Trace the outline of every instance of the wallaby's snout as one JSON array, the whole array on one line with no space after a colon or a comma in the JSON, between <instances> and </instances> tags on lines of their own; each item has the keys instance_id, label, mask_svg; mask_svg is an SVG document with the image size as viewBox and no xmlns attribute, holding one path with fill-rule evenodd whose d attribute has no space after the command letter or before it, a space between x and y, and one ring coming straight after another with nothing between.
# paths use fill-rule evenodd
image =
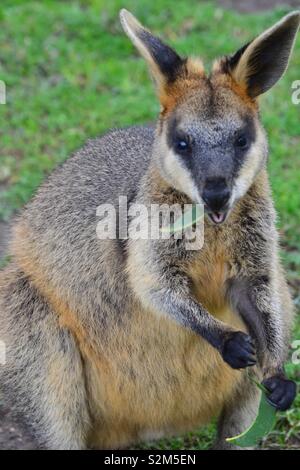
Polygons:
<instances>
[{"instance_id":1,"label":"wallaby's snout","mask_svg":"<svg viewBox=\"0 0 300 470\"><path fill-rule=\"evenodd\" d=\"M205 183L204 189L202 195L203 200L205 205L205 209L212 221L217 224L224 222L229 208L228 204L231 196L231 191L224 178L208 178Z\"/></svg>"}]
</instances>

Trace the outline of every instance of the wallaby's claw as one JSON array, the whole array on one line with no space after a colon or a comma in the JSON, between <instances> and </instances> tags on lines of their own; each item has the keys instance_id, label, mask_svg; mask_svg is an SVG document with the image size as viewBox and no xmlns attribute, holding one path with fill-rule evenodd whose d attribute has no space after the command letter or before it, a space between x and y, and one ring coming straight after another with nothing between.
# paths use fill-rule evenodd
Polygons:
<instances>
[{"instance_id":1,"label":"wallaby's claw","mask_svg":"<svg viewBox=\"0 0 300 470\"><path fill-rule=\"evenodd\" d=\"M256 364L256 356L254 342L250 336L242 332L237 331L229 334L224 342L223 347L221 353L224 361L230 365L234 369L239 369L248 367Z\"/></svg>"},{"instance_id":2,"label":"wallaby's claw","mask_svg":"<svg viewBox=\"0 0 300 470\"><path fill-rule=\"evenodd\" d=\"M267 399L272 406L281 411L287 410L292 404L295 398L296 394L296 384L294 381L286 379L283 377L278 376L274 376L264 380L262 383L270 393L267 395Z\"/></svg>"}]
</instances>

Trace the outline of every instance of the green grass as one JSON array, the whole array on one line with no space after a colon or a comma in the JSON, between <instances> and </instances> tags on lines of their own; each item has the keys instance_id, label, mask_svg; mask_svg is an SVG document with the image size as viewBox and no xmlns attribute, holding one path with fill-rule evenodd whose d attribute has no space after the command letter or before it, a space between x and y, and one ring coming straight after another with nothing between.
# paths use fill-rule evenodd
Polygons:
<instances>
[{"instance_id":1,"label":"green grass","mask_svg":"<svg viewBox=\"0 0 300 470\"><path fill-rule=\"evenodd\" d=\"M121 1L117 0L39 1L2 1L0 7L0 78L7 84L7 104L0 106L0 185L3 189L0 195L0 218L7 219L28 200L45 176L88 138L100 134L109 128L154 120L159 110L145 65L121 30L118 18L118 10L124 6L133 11L147 25L166 39L182 54L200 55L208 66L214 57L234 51L248 40L278 19L289 10L283 9L257 15L243 15L217 8L213 2L205 3L198 0L134 0ZM297 302L299 307L300 243L300 201L299 192L300 170L300 146L299 127L300 107L291 104L291 83L300 77L300 37L288 72L276 88L261 99L262 117L270 138L270 173L276 206L280 215L279 226L285 247L284 258L291 282L298 296ZM299 396L294 408L280 417L276 430L263 445L284 448L295 445L300 446L300 402ZM159 441L154 448L167 449L205 449L212 440L214 425L181 438ZM299 366L288 366L289 375L300 382ZM300 338L300 323L298 319L295 329L295 338Z\"/></svg>"}]
</instances>

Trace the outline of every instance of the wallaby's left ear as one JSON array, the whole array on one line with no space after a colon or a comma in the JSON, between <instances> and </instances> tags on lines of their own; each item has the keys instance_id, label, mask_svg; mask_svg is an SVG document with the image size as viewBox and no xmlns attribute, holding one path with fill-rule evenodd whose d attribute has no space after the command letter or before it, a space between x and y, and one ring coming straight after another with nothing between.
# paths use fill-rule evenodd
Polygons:
<instances>
[{"instance_id":1,"label":"wallaby's left ear","mask_svg":"<svg viewBox=\"0 0 300 470\"><path fill-rule=\"evenodd\" d=\"M281 77L286 70L293 47L300 22L300 11L296 11L287 15L280 21L242 48L234 55L227 60L226 67L235 80L244 86L251 97L254 98L270 89Z\"/></svg>"},{"instance_id":2,"label":"wallaby's left ear","mask_svg":"<svg viewBox=\"0 0 300 470\"><path fill-rule=\"evenodd\" d=\"M172 48L167 45L143 26L140 23L129 11L122 9L120 12L120 18L122 26L124 30L135 46L147 62L153 77L158 88L162 88L167 82L175 81L177 75L181 68L185 62Z\"/></svg>"}]
</instances>

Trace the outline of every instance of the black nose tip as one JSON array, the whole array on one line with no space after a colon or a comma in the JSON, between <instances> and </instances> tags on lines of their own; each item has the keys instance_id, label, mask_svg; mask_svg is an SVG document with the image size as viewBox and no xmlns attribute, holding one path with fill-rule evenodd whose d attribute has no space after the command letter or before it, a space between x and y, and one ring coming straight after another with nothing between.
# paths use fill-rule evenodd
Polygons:
<instances>
[{"instance_id":1,"label":"black nose tip","mask_svg":"<svg viewBox=\"0 0 300 470\"><path fill-rule=\"evenodd\" d=\"M213 182L214 181L209 181L205 186L202 196L205 203L211 211L216 212L220 211L225 208L226 205L229 200L231 194L229 189L225 183L217 181Z\"/></svg>"}]
</instances>

